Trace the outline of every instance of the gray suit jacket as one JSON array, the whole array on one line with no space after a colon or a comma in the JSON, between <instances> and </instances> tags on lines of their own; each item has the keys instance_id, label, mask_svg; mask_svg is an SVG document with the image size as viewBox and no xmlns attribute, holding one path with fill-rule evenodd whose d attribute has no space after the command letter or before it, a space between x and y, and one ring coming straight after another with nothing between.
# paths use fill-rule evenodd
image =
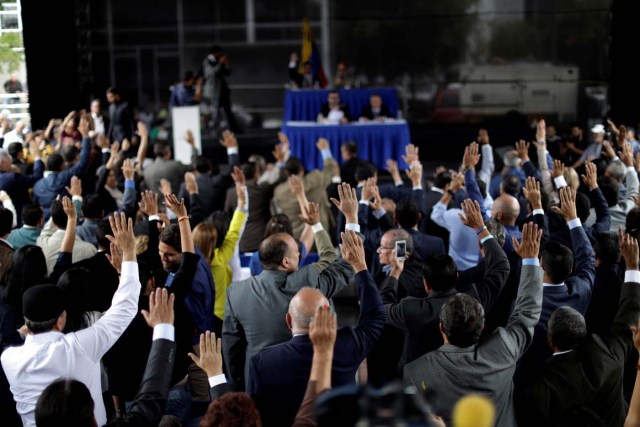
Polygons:
<instances>
[{"instance_id":1,"label":"gray suit jacket","mask_svg":"<svg viewBox=\"0 0 640 427\"><path fill-rule=\"evenodd\" d=\"M324 268L327 255L321 253L319 262L304 267L293 273L276 270L264 270L261 274L235 284L228 288L222 334L224 358L231 383L235 391L244 391L246 377L248 373L248 360L266 347L291 340L291 332L287 327L285 319L290 301L302 287L312 287L318 289L329 298L341 291L347 285L355 274L350 264L340 258ZM329 234L324 230L315 234L317 246L331 246Z\"/></svg>"},{"instance_id":2,"label":"gray suit jacket","mask_svg":"<svg viewBox=\"0 0 640 427\"><path fill-rule=\"evenodd\" d=\"M144 176L144 181L146 188L155 192L160 193L160 197L162 197L160 190L160 180L164 178L171 182L172 192L177 195L184 178L184 174L187 172L192 171L192 165L187 165L175 160L168 160L157 157L152 164L146 167L143 172ZM192 149L192 164L193 164L197 155L197 151Z\"/></svg>"},{"instance_id":3,"label":"gray suit jacket","mask_svg":"<svg viewBox=\"0 0 640 427\"><path fill-rule=\"evenodd\" d=\"M536 266L522 266L519 289L514 310L505 328L498 328L495 333L475 346L462 348L447 344L432 352L428 353L405 366L404 375L404 386L414 386L419 390L432 390L436 395L431 401L436 414L442 416L448 426L450 422L452 408L460 398L470 393L481 394L492 400L496 408L496 426L511 426L516 424L513 406L513 377L517 361L531 342L535 326L541 313L542 295L542 275L541 268Z\"/></svg>"}]
</instances>

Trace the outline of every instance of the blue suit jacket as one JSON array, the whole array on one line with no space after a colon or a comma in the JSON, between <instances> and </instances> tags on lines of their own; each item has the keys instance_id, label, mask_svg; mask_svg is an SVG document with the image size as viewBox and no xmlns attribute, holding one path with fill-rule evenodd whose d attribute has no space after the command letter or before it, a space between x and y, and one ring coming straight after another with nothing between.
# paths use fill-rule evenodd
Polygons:
<instances>
[{"instance_id":1,"label":"blue suit jacket","mask_svg":"<svg viewBox=\"0 0 640 427\"><path fill-rule=\"evenodd\" d=\"M42 178L44 170L44 166L43 161L39 160L34 163L33 175L25 175L11 171L7 172L0 172L0 190L6 191L12 200L18 216L17 221L19 228L22 224L22 220L21 215L23 206L28 203L30 199L28 191L36 182Z\"/></svg>"},{"instance_id":2,"label":"blue suit jacket","mask_svg":"<svg viewBox=\"0 0 640 427\"><path fill-rule=\"evenodd\" d=\"M423 260L426 260L429 256L437 254L446 254L444 243L441 238L433 236L411 229L405 229L413 239L414 252L418 253Z\"/></svg>"},{"instance_id":3,"label":"blue suit jacket","mask_svg":"<svg viewBox=\"0 0 640 427\"><path fill-rule=\"evenodd\" d=\"M251 359L247 393L253 397L260 412L264 426L287 426L291 425L302 402L310 375L313 353L313 346L308 335L297 335L288 342L267 348ZM356 372L360 364L378 340L385 322L385 316L381 298L371 275L367 270L355 274L355 281L359 291L360 307L360 319L355 329L349 326L338 329L332 369L332 386L337 387L348 384L354 384Z\"/></svg>"}]
</instances>

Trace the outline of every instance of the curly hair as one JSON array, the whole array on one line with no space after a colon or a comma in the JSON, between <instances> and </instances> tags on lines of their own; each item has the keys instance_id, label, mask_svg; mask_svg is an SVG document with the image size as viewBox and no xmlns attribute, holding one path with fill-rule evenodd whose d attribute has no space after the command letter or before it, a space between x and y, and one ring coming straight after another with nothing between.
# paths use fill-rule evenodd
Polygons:
<instances>
[{"instance_id":1,"label":"curly hair","mask_svg":"<svg viewBox=\"0 0 640 427\"><path fill-rule=\"evenodd\" d=\"M200 423L200 427L234 427L238 426L249 427L262 427L259 413L253 401L247 394L235 392L226 394L220 398L213 401L209 406L207 412Z\"/></svg>"}]
</instances>

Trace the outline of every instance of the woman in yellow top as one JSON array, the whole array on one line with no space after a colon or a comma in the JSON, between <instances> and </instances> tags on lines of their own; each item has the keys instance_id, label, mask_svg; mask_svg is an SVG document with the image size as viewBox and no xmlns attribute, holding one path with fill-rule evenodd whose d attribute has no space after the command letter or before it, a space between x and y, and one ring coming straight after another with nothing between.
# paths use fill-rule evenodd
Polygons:
<instances>
[{"instance_id":1,"label":"woman in yellow top","mask_svg":"<svg viewBox=\"0 0 640 427\"><path fill-rule=\"evenodd\" d=\"M248 215L247 202L248 198L244 181L236 180L236 189L238 204L231 221L229 229L221 246L217 249L217 231L214 225L210 223L201 223L196 226L193 232L194 242L210 265L215 286L215 293L214 314L221 322L224 317L226 290L232 283L232 270L229 264L233 256L235 249L245 225Z\"/></svg>"}]
</instances>

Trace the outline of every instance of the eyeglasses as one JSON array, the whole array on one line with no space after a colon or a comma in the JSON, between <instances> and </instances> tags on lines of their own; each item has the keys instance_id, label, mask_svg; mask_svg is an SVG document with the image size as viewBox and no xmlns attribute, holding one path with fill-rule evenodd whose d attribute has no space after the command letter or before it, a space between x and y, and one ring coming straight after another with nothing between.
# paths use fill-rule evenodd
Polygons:
<instances>
[{"instance_id":1,"label":"eyeglasses","mask_svg":"<svg viewBox=\"0 0 640 427\"><path fill-rule=\"evenodd\" d=\"M379 249L392 250L396 248L394 247L387 247L381 245L378 247Z\"/></svg>"}]
</instances>

